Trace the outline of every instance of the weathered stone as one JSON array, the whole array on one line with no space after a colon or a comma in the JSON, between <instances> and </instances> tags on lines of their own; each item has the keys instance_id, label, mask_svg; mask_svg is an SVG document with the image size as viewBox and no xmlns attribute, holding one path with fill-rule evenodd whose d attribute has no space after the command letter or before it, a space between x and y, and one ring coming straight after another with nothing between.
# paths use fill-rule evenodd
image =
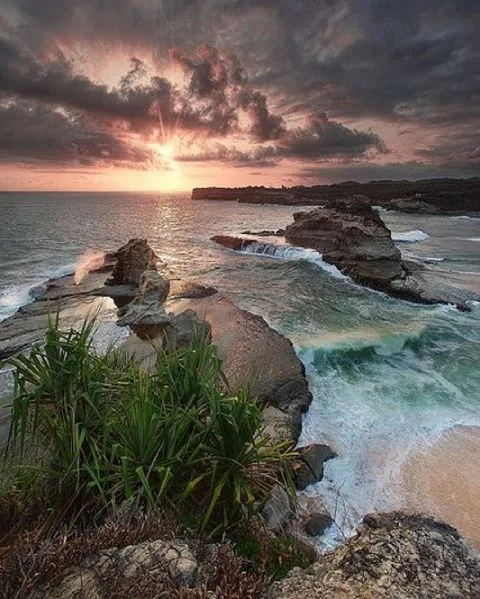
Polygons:
<instances>
[{"instance_id":1,"label":"weathered stone","mask_svg":"<svg viewBox=\"0 0 480 599\"><path fill-rule=\"evenodd\" d=\"M284 581L272 585L267 594L267 599L403 599L474 598L480 596L480 562L478 554L466 545L455 529L444 523L427 517L411 516L399 512L368 517L367 522L359 530L358 534L334 551L323 556L306 570L294 569Z\"/></svg>"},{"instance_id":2,"label":"weathered stone","mask_svg":"<svg viewBox=\"0 0 480 599\"><path fill-rule=\"evenodd\" d=\"M143 273L147 270L156 270L157 266L158 258L153 250L148 244L146 239L140 239L131 239L114 254L117 261L113 269L111 276L106 283L108 285L133 285L138 287Z\"/></svg>"},{"instance_id":3,"label":"weathered stone","mask_svg":"<svg viewBox=\"0 0 480 599\"><path fill-rule=\"evenodd\" d=\"M323 476L323 466L324 462L338 456L327 444L310 444L310 445L303 447L297 449L300 459L304 461L308 465L316 480L320 480Z\"/></svg>"},{"instance_id":4,"label":"weathered stone","mask_svg":"<svg viewBox=\"0 0 480 599\"><path fill-rule=\"evenodd\" d=\"M308 486L322 480L323 476L323 466L324 462L335 457L337 455L328 445L320 444L311 444L297 449L298 454L298 458L294 459L292 463L292 467L295 483L298 490L303 490Z\"/></svg>"},{"instance_id":5,"label":"weathered stone","mask_svg":"<svg viewBox=\"0 0 480 599\"><path fill-rule=\"evenodd\" d=\"M198 564L188 545L176 539L150 541L118 549L110 549L104 550L90 556L77 567L72 568L65 572L63 579L56 588L40 590L35 594L35 599L76 599L81 596L89 599L103 599L102 582L108 581L112 576L130 579L163 571L172 579L187 587L195 584L198 570Z\"/></svg>"},{"instance_id":6,"label":"weathered stone","mask_svg":"<svg viewBox=\"0 0 480 599\"><path fill-rule=\"evenodd\" d=\"M117 321L117 326L129 326L136 335L142 339L153 339L165 331L171 320L171 318L159 302L153 298L142 301L135 299L130 303L120 312L121 316Z\"/></svg>"},{"instance_id":7,"label":"weathered stone","mask_svg":"<svg viewBox=\"0 0 480 599\"><path fill-rule=\"evenodd\" d=\"M291 341L270 327L263 318L243 310L218 293L208 298L189 300L181 300L169 303L169 307L177 313L187 309L193 309L200 319L205 319L211 326L212 343L216 346L227 381L232 389L238 386L251 385L251 394L266 406L272 406L286 413L292 420L292 443L296 443L302 413L307 411L312 399L305 376L304 366L297 356Z\"/></svg>"},{"instance_id":8,"label":"weathered stone","mask_svg":"<svg viewBox=\"0 0 480 599\"><path fill-rule=\"evenodd\" d=\"M315 512L306 516L302 519L302 523L305 533L309 536L319 536L323 534L327 528L329 528L334 522L329 513L325 510L321 511Z\"/></svg>"},{"instance_id":9,"label":"weathered stone","mask_svg":"<svg viewBox=\"0 0 480 599\"><path fill-rule=\"evenodd\" d=\"M48 590L42 594L36 596L45 599L76 599L79 597L86 597L89 599L101 599L99 580L94 570L77 568L73 568L64 578L60 585L54 589Z\"/></svg>"},{"instance_id":10,"label":"weathered stone","mask_svg":"<svg viewBox=\"0 0 480 599\"><path fill-rule=\"evenodd\" d=\"M282 411L274 406L267 405L262 412L263 433L268 436L273 444L286 442L290 442L298 437L301 431L301 419L297 418L293 415Z\"/></svg>"},{"instance_id":11,"label":"weathered stone","mask_svg":"<svg viewBox=\"0 0 480 599\"><path fill-rule=\"evenodd\" d=\"M163 346L167 351L189 347L195 339L201 339L209 341L211 337L211 332L210 325L205 321L200 319L194 310L186 310L177 315L171 314L168 325L165 330L165 334Z\"/></svg>"}]
</instances>

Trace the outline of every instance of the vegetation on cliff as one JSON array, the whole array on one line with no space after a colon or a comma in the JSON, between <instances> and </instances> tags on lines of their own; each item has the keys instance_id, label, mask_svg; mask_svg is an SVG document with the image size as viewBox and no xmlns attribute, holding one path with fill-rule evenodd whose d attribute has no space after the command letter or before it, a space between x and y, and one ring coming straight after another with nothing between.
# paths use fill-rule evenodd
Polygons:
<instances>
[{"instance_id":1,"label":"vegetation on cliff","mask_svg":"<svg viewBox=\"0 0 480 599\"><path fill-rule=\"evenodd\" d=\"M285 477L286 446L272 445L261 429L261 411L244 389L229 393L214 346L198 337L190 347L167 354L159 351L155 372L146 374L135 360L126 361L113 349L102 356L96 353L92 343L93 321L88 321L79 330L61 331L57 321L50 324L43 347L35 347L29 356L19 356L8 361L14 368L15 387L12 405L12 417L6 455L10 468L3 494L17 495L20 502L44 506L75 519L87 515L106 513L110 507L125 504L159 510L167 507L175 511L193 527L212 534L229 530L258 511L267 499L272 486Z\"/></svg>"}]
</instances>

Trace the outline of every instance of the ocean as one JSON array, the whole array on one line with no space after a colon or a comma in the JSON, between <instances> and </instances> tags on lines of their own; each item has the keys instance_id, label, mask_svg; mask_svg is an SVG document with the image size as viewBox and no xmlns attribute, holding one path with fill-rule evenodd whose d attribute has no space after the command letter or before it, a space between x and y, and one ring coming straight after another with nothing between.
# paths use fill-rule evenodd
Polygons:
<instances>
[{"instance_id":1,"label":"ocean","mask_svg":"<svg viewBox=\"0 0 480 599\"><path fill-rule=\"evenodd\" d=\"M213 234L237 234L244 230L277 229L285 226L299 207L250 205L227 202L190 201L188 195L51 193L4 193L0 195L0 319L5 319L32 298L32 289L50 277L72 272L85 252L115 249L132 237L145 237L167 265L172 278L189 278L213 286L246 309L263 316L269 324L290 338L305 366L314 399L310 411L305 415L300 443L329 442L339 456L326 464L324 480L299 494L301 504L323 504L335 517L336 523L322 543L326 549L351 534L366 512L406 508L434 514L457 526L473 544L480 548L480 524L478 516L480 479L480 306L472 303L472 312L462 313L450 306L425 306L398 300L359 286L327 264L315 252L285 247L270 255L263 253L235 253L209 241ZM480 293L480 218L421 215L380 212L406 258L420 261L453 284Z\"/></svg>"}]
</instances>

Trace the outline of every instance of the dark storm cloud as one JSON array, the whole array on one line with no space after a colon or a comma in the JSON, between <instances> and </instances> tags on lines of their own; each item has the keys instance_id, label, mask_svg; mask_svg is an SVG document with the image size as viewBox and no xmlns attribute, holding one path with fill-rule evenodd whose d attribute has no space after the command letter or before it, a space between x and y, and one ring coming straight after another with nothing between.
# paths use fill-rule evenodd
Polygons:
<instances>
[{"instance_id":1,"label":"dark storm cloud","mask_svg":"<svg viewBox=\"0 0 480 599\"><path fill-rule=\"evenodd\" d=\"M254 164L259 167L272 167L276 165L281 158L281 154L279 153L278 149L273 146L266 146L254 147L248 151L244 151L234 147L228 147L220 143L216 143L200 152L193 154L186 154L177 156L176 160L182 162L212 162L229 163L238 167L250 166Z\"/></svg>"},{"instance_id":2,"label":"dark storm cloud","mask_svg":"<svg viewBox=\"0 0 480 599\"><path fill-rule=\"evenodd\" d=\"M250 118L249 132L255 141L276 145L276 156L313 160L354 157L385 148L375 133L358 131L340 122L346 120L377 119L414 127L425 125L437 133L434 147L416 148L419 159L432 162L435 168L449 160L467 171L476 164L480 125L480 8L477 0L334 0L124 0L121 4L116 0L4 0L0 31L19 54L9 63L5 51L0 64L10 72L0 74L0 85L24 95L29 89L24 80L15 79L19 72L32 78L29 98L43 94L42 101L115 116L139 127L158 120L155 107L160 103L168 121L177 122L180 117L186 129L226 136L237 131L244 113ZM68 74L68 57L51 62L56 42L68 54L68 45L77 42L93 48L121 48L134 54L137 48L149 51L159 66L167 64L169 48L176 47L175 58L189 76L188 97L176 97L172 86L163 79L128 86L129 91L107 89L84 76ZM292 130L287 120L327 112L327 125L311 123ZM34 55L34 66L27 61Z\"/></svg>"},{"instance_id":3,"label":"dark storm cloud","mask_svg":"<svg viewBox=\"0 0 480 599\"><path fill-rule=\"evenodd\" d=\"M345 127L342 123L329 120L325 113L317 113L309 116L307 127L295 129L287 133L281 143L281 152L283 156L315 161L328 158L341 158L359 156L371 148L376 148L377 151L385 152L384 144L376 134L369 132L362 132Z\"/></svg>"},{"instance_id":4,"label":"dark storm cloud","mask_svg":"<svg viewBox=\"0 0 480 599\"><path fill-rule=\"evenodd\" d=\"M25 101L0 106L0 159L4 161L37 162L60 164L77 163L88 165L119 163L138 167L152 161L151 153L143 149L133 148L105 131L97 128L94 123L81 116L69 116L41 105Z\"/></svg>"},{"instance_id":5,"label":"dark storm cloud","mask_svg":"<svg viewBox=\"0 0 480 599\"><path fill-rule=\"evenodd\" d=\"M251 132L255 139L259 141L265 141L278 139L282 137L286 134L286 124L282 116L271 113L268 107L267 99L265 95L259 91L243 90L238 94L238 104L249 116L252 122Z\"/></svg>"}]
</instances>

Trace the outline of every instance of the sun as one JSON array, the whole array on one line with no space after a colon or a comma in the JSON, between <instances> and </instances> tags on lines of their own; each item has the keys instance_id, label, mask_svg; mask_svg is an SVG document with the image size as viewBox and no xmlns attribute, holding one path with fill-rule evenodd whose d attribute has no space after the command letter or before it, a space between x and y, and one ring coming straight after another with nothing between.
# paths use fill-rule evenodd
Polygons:
<instances>
[{"instance_id":1,"label":"sun","mask_svg":"<svg viewBox=\"0 0 480 599\"><path fill-rule=\"evenodd\" d=\"M162 190L171 191L177 190L181 187L182 177L181 167L175 158L175 148L173 143L155 143L149 145L150 148L158 158L158 167L157 169L161 177L159 184Z\"/></svg>"}]
</instances>

